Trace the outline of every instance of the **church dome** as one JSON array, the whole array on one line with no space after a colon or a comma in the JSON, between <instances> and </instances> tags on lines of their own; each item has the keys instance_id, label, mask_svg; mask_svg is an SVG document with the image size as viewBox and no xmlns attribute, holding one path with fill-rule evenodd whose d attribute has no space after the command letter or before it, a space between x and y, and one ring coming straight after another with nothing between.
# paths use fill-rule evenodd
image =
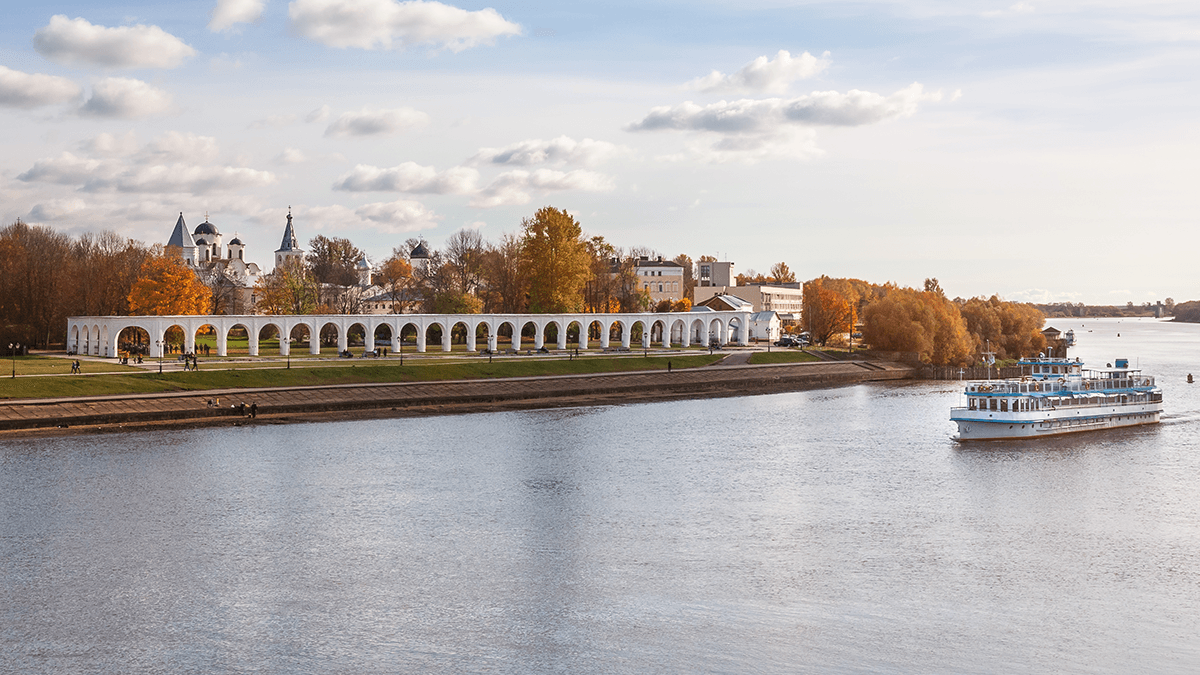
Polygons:
<instances>
[{"instance_id":1,"label":"church dome","mask_svg":"<svg viewBox=\"0 0 1200 675\"><path fill-rule=\"evenodd\" d=\"M193 234L196 236L203 235L219 235L219 232L214 225L206 220L206 221L197 226Z\"/></svg>"},{"instance_id":2,"label":"church dome","mask_svg":"<svg viewBox=\"0 0 1200 675\"><path fill-rule=\"evenodd\" d=\"M196 245L199 246L207 246L209 242L202 238L196 240Z\"/></svg>"},{"instance_id":3,"label":"church dome","mask_svg":"<svg viewBox=\"0 0 1200 675\"><path fill-rule=\"evenodd\" d=\"M410 259L414 258L421 259L428 259L430 256L428 250L423 242L421 242L414 248L410 254Z\"/></svg>"},{"instance_id":4,"label":"church dome","mask_svg":"<svg viewBox=\"0 0 1200 675\"><path fill-rule=\"evenodd\" d=\"M244 245L242 241L238 238L235 237L234 239L229 242L230 247L231 246L242 246Z\"/></svg>"},{"instance_id":5,"label":"church dome","mask_svg":"<svg viewBox=\"0 0 1200 675\"><path fill-rule=\"evenodd\" d=\"M365 259L366 258L360 258L356 265L360 269L369 269L369 265Z\"/></svg>"}]
</instances>

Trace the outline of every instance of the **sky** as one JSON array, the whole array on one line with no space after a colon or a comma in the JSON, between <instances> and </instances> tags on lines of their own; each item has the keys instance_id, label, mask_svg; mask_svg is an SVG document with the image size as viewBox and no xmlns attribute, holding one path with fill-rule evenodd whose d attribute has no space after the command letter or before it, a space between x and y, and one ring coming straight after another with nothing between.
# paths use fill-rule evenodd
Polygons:
<instances>
[{"instance_id":1,"label":"sky","mask_svg":"<svg viewBox=\"0 0 1200 675\"><path fill-rule=\"evenodd\" d=\"M380 0L217 0L18 3L6 0L0 34L0 218L52 227L71 235L108 229L150 243L166 243L180 211L191 229L205 219L245 242L247 259L270 269L290 206L301 245L318 234L348 238L378 263L410 237L425 237L435 248L461 228L476 228L492 242L547 204L573 213L586 231L619 246L735 261L735 271L765 271L782 260L803 280L826 274L913 286L935 276L951 298L998 294L1011 301L1113 303L1200 299L1196 257L1200 250L1200 4L1170 0L772 2L440 2Z\"/></svg>"}]
</instances>

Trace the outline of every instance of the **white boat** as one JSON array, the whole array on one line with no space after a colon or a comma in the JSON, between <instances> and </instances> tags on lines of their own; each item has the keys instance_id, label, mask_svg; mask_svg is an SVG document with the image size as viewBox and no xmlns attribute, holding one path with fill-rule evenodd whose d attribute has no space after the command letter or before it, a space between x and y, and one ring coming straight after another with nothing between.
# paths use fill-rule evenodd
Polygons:
<instances>
[{"instance_id":1,"label":"white boat","mask_svg":"<svg viewBox=\"0 0 1200 675\"><path fill-rule=\"evenodd\" d=\"M1138 368L1129 368L1127 359L1116 359L1114 368L1086 369L1080 359L1040 358L1019 361L1023 374L1028 367L1028 374L1017 378L969 382L965 391L967 406L951 408L951 420L957 423L959 441L1035 437L1102 429L1158 423L1163 409L1162 393L1151 376L1144 376Z\"/></svg>"}]
</instances>

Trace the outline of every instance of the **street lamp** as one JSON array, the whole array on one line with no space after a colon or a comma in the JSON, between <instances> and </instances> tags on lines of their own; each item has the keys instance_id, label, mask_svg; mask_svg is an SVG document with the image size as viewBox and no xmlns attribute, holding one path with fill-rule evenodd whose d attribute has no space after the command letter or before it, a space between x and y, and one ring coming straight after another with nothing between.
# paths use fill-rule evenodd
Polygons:
<instances>
[{"instance_id":1,"label":"street lamp","mask_svg":"<svg viewBox=\"0 0 1200 675\"><path fill-rule=\"evenodd\" d=\"M159 353L158 357L159 373L161 376L162 372L163 350L164 344L162 340L156 340L156 346L158 347Z\"/></svg>"},{"instance_id":2,"label":"street lamp","mask_svg":"<svg viewBox=\"0 0 1200 675\"><path fill-rule=\"evenodd\" d=\"M20 343L11 343L7 346L9 346L10 352L10 356L12 360L12 378L15 379L15 355L16 351L20 349Z\"/></svg>"},{"instance_id":3,"label":"street lamp","mask_svg":"<svg viewBox=\"0 0 1200 675\"><path fill-rule=\"evenodd\" d=\"M284 342L286 343L287 347L287 369L290 369L290 351L291 345L293 341L293 338L289 336L290 337L284 338Z\"/></svg>"}]
</instances>

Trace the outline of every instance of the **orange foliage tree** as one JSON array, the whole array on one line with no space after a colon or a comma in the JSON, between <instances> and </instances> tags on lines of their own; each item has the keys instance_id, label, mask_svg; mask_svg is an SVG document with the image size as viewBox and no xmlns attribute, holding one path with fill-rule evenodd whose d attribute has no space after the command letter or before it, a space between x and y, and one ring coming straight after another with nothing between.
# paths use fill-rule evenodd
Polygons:
<instances>
[{"instance_id":1,"label":"orange foliage tree","mask_svg":"<svg viewBox=\"0 0 1200 675\"><path fill-rule=\"evenodd\" d=\"M961 304L960 311L975 342L975 351L982 351L989 343L998 358L1004 359L1035 355L1046 348L1045 337L1040 333L1045 319L1041 311L1029 304L1007 302L994 295L986 300L980 297L970 299Z\"/></svg>"},{"instance_id":2,"label":"orange foliage tree","mask_svg":"<svg viewBox=\"0 0 1200 675\"><path fill-rule=\"evenodd\" d=\"M824 346L830 338L837 334L852 332L856 317L854 305L841 293L833 289L829 279L822 277L803 284L802 327L808 332L813 343Z\"/></svg>"},{"instance_id":3,"label":"orange foliage tree","mask_svg":"<svg viewBox=\"0 0 1200 675\"><path fill-rule=\"evenodd\" d=\"M918 353L922 362L940 365L966 365L971 362L974 351L974 341L956 305L938 292L896 287L888 284L883 297L867 305L864 312L863 339L875 349Z\"/></svg>"},{"instance_id":4,"label":"orange foliage tree","mask_svg":"<svg viewBox=\"0 0 1200 675\"><path fill-rule=\"evenodd\" d=\"M143 263L138 278L133 285L128 297L130 312L135 315L195 315L206 314L210 307L211 291L179 257L159 249Z\"/></svg>"}]
</instances>

